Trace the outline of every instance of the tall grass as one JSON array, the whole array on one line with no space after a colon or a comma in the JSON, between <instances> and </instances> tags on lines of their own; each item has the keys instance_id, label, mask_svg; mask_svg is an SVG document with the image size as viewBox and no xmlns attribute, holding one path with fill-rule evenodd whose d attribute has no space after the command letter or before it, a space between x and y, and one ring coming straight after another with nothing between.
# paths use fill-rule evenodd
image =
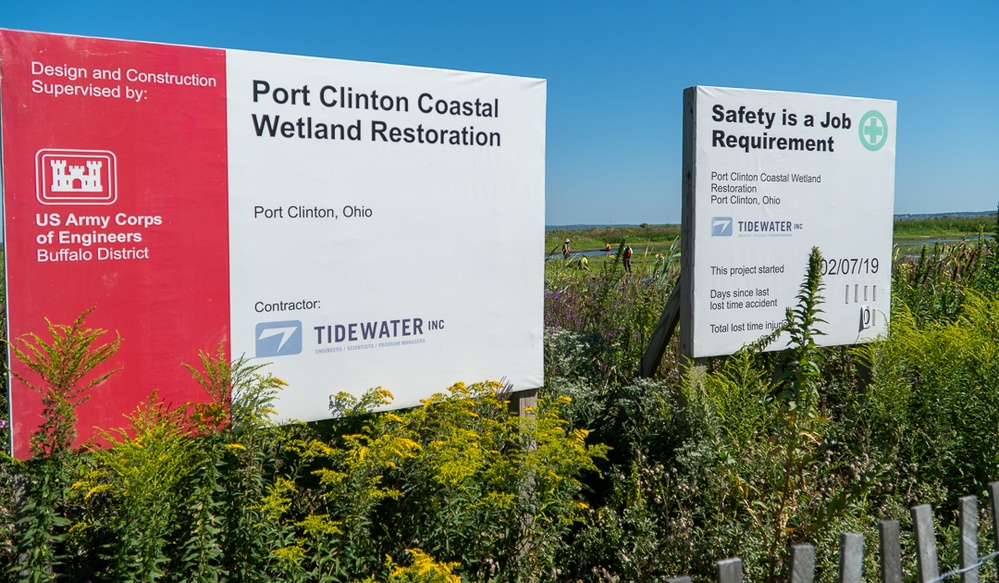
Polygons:
<instances>
[{"instance_id":1,"label":"tall grass","mask_svg":"<svg viewBox=\"0 0 999 583\"><path fill-rule=\"evenodd\" d=\"M545 326L550 330L546 361L549 376L556 377L574 371L601 378L605 382L620 382L634 377L640 360L658 322L661 310L676 280L678 267L674 245L671 255L635 251L632 273L625 272L619 252L592 260L588 271L580 269L578 262L560 260L546 261ZM591 345L592 352L585 362L576 362L569 347L559 346L563 343L585 342Z\"/></svg>"},{"instance_id":2,"label":"tall grass","mask_svg":"<svg viewBox=\"0 0 999 583\"><path fill-rule=\"evenodd\" d=\"M794 341L788 351L763 354L756 346L682 370L673 345L654 379L635 379L636 369L677 275L675 249L647 252L637 244L634 270L626 274L616 251L588 262L548 261L545 276L545 384L532 419L512 416L498 383L457 384L414 410L374 413L391 395L379 388L359 397L331 394L331 421L323 425L272 424L272 401L285 384L253 364L205 354L190 370L206 389L207 404L168 408L153 393L130 417L127 431L106 433L107 449L68 451L73 405L86 396L85 383L66 390L43 374L30 380L42 391L58 391L31 461L0 460L0 562L10 580L59 581L477 581L663 581L686 572L703 581L713 578L716 559L740 555L749 580L776 582L787 578L787 545L805 542L817 546L818 581L831 582L837 574L839 532L860 532L874 541L879 520L902 519L904 549L912 549L907 508L928 502L937 508L941 561L956 561L958 544L953 514L958 496L981 492L999 473L999 242L977 237L955 245L939 244L915 257L898 256L893 266L893 311L888 333L881 341L853 347L815 348L814 337L822 332L822 287L814 261L785 325ZM99 356L107 341L81 324L26 340L58 345L56 335L93 338L74 354ZM873 581L879 570L869 552L864 576ZM907 552L906 572L913 573L915 557Z\"/></svg>"},{"instance_id":3,"label":"tall grass","mask_svg":"<svg viewBox=\"0 0 999 583\"><path fill-rule=\"evenodd\" d=\"M565 352L558 362L574 364L566 369L552 367L547 389L574 396L570 419L590 429L592 438L613 446L600 479L591 481L589 521L575 534L572 581L664 580L683 573L711 579L715 560L729 556L744 557L747 579L777 581L786 578L788 544L807 543L818 546L818 580L831 581L836 575L839 532L859 532L876 541L879 520L902 519L904 548L910 548L908 507L929 502L937 508L942 559L955 560L957 549L953 512L959 495L982 492L989 481L999 479L999 388L999 365L997 248L994 240L977 239L954 245L940 245L916 259L899 259L894 266L893 318L886 339L866 345L803 350L809 335L822 331L821 317L807 318L821 303L800 304L794 320L799 348L779 354L748 351L712 360L680 377L671 362L655 382L619 378L609 383L579 374L585 364L606 357L593 347L605 333L582 326L569 343L564 330L549 331ZM864 571L874 578L879 569L870 554ZM598 295L591 292L587 306L599 310ZM822 298L813 282L805 296ZM914 570L914 555L907 555L907 573ZM596 341L580 342L592 333Z\"/></svg>"},{"instance_id":4,"label":"tall grass","mask_svg":"<svg viewBox=\"0 0 999 583\"><path fill-rule=\"evenodd\" d=\"M2 508L16 519L16 528L3 532L0 560L9 579L33 581L381 581L455 581L456 573L470 581L557 581L560 558L567 552L568 534L581 515L581 480L607 452L605 446L586 443L586 430L569 427L561 413L569 401L564 398L540 399L531 419L511 414L497 383L458 385L427 400L422 408L375 415L372 408L390 403L390 393L377 388L358 398L343 394L331 395L332 432L324 439L314 428L299 424L274 425L272 403L285 383L244 360L224 362L221 350L190 369L211 397L207 403L170 408L153 394L128 417L128 427L102 435L108 447L71 451L74 400L68 401L69 412L47 411L52 420L39 429L33 458L21 463L5 457ZM85 363L98 363L116 344L94 345L101 334L82 325L82 318L73 326L52 325L53 340L31 337L36 344L85 347L74 352ZM54 370L38 366L47 398L67 392L52 380ZM19 507L14 508L14 475L27 482ZM85 398L88 384L81 384L73 394Z\"/></svg>"}]
</instances>

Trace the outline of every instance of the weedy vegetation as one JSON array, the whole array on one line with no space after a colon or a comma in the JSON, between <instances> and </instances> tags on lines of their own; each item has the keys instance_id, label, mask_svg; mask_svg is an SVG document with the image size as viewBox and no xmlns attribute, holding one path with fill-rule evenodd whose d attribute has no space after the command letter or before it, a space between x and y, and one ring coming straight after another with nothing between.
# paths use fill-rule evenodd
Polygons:
<instances>
[{"instance_id":1,"label":"weedy vegetation","mask_svg":"<svg viewBox=\"0 0 999 583\"><path fill-rule=\"evenodd\" d=\"M227 359L222 346L203 353L187 368L205 391L204 403L170 407L153 392L135 408L124 428L106 430L97 444L74 449L75 410L93 384L115 373L106 364L124 337L86 326L86 313L70 324L51 323L45 332L11 340L15 355L31 372L22 379L40 393L47 411L32 440L31 460L0 459L0 570L11 581L89 581L554 582L654 582L689 573L698 581L714 580L717 558L742 556L747 580L774 583L787 579L787 546L804 542L817 546L817 579L829 583L837 576L839 532L860 532L871 542L881 519L901 519L907 578L916 573L908 507L929 503L936 508L941 563L955 565L958 552L957 497L983 493L987 483L999 479L999 247L993 238L981 236L895 256L892 319L883 340L859 346L822 348L824 283L819 276L821 250L815 249L782 329L792 340L787 350L765 352L773 334L731 355L685 367L671 345L654 379L637 379L637 367L679 272L675 236L632 241L629 231L605 255L545 261L545 385L530 416L511 414L507 388L496 382L457 383L413 409L384 412L390 388L373 388L361 396L332 392L328 423L275 425L272 404L286 385L259 363ZM635 248L634 269L626 273L619 256L626 242ZM866 553L865 579L878 578L877 554ZM983 532L980 548L994 545ZM594 234L601 248L608 233Z\"/></svg>"}]
</instances>

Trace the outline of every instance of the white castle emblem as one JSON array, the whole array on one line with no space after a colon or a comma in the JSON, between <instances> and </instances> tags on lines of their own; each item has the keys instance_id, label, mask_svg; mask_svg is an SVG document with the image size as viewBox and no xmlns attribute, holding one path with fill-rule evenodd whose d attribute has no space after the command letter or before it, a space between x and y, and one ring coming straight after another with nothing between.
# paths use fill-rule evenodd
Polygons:
<instances>
[{"instance_id":1,"label":"white castle emblem","mask_svg":"<svg viewBox=\"0 0 999 583\"><path fill-rule=\"evenodd\" d=\"M51 160L52 174L51 192L103 192L103 187L101 181L101 169L103 165L103 161L86 161L86 174L84 166L68 166L68 175L66 174L67 160ZM75 186L78 180L79 186Z\"/></svg>"}]
</instances>

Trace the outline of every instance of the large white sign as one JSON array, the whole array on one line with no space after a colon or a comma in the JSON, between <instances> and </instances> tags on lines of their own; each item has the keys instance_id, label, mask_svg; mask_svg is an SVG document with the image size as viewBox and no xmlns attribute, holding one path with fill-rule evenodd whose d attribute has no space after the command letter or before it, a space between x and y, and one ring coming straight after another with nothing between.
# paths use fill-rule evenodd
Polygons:
<instances>
[{"instance_id":1,"label":"large white sign","mask_svg":"<svg viewBox=\"0 0 999 583\"><path fill-rule=\"evenodd\" d=\"M458 381L507 380L519 391L542 385L544 189L546 84L545 80L314 58L0 30L0 109L9 330L12 338L45 331L45 320L67 324L92 307L86 325L119 332L124 342L106 370L120 369L79 408L81 440L116 426L153 390L172 405L208 398L181 363L197 363L199 350L214 354L221 342L230 353L272 363L268 370L288 382L276 405L282 419L317 420L328 416L329 395L338 391L360 393L376 385L395 393L395 407L411 406ZM27 458L29 436L42 423L42 396L14 377L11 388L14 454ZM33 379L26 366L14 361L14 372Z\"/></svg>"},{"instance_id":2,"label":"large white sign","mask_svg":"<svg viewBox=\"0 0 999 583\"><path fill-rule=\"evenodd\" d=\"M822 273L825 286L820 344L832 345L864 342L884 333L890 314L890 297L896 118L896 103L892 101L809 94L693 86L685 91L684 237L681 350L692 357L729 354L776 329L785 318L786 309L795 305L812 246L818 247L823 255ZM770 349L784 348L788 340L785 334Z\"/></svg>"},{"instance_id":3,"label":"large white sign","mask_svg":"<svg viewBox=\"0 0 999 583\"><path fill-rule=\"evenodd\" d=\"M269 357L290 388L279 402L281 415L302 419L325 418L328 394L338 390L359 391L376 384L393 391L396 405L409 406L457 381L507 378L519 389L542 386L542 305L543 269L535 251L543 246L545 110L545 83L539 80L363 63L227 51L229 150L231 301L233 352Z\"/></svg>"}]
</instances>

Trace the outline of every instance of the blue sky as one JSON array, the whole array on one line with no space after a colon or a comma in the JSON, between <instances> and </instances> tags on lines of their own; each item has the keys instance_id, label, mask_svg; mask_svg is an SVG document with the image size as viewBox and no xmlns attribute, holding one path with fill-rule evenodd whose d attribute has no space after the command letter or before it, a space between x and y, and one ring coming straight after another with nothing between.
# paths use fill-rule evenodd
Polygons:
<instances>
[{"instance_id":1,"label":"blue sky","mask_svg":"<svg viewBox=\"0 0 999 583\"><path fill-rule=\"evenodd\" d=\"M307 55L536 77L548 79L546 224L680 223L681 107L683 88L697 84L893 99L898 102L895 213L923 213L994 210L999 200L999 2L992 0L947 3L912 0L905 2L588 2L560 0L485 2L341 1L276 3L253 0L232 3L180 0L169 2L62 2L7 0L0 12L0 27L48 32Z\"/></svg>"}]
</instances>

